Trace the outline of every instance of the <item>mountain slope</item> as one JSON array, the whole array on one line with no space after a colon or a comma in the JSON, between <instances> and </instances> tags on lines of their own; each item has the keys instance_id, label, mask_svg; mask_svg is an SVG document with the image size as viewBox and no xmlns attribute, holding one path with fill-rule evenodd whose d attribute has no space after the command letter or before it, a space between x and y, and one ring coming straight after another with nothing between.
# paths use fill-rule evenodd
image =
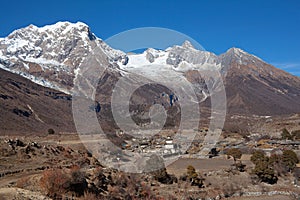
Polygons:
<instances>
[{"instance_id":1,"label":"mountain slope","mask_svg":"<svg viewBox=\"0 0 300 200\"><path fill-rule=\"evenodd\" d=\"M218 70L225 85L227 100L227 115L276 115L300 113L300 78L291 75L268 64L257 57L237 48L232 48L220 56L210 52L197 50L187 41L182 45L176 45L165 50L149 49L140 54L129 54L113 49L94 35L86 24L80 23L59 22L55 24L39 28L33 25L15 31L5 38L0 39L0 67L16 74L12 74L1 70L1 114L6 117L1 119L1 124L5 129L26 130L44 130L50 126L55 126L59 129L73 129L72 119L70 107L71 102L66 94L82 94L87 97L95 95L101 106L100 119L113 123L110 105L112 93L117 82L125 75L137 74L147 77L155 77L162 80L170 77L171 84L181 86L176 77L184 77L192 83L197 99L201 106L201 111L205 111L205 117L209 114L211 97L219 92L221 87L220 82L216 82L214 75L211 71ZM147 85L133 94L131 112L137 122L152 104L157 103L165 106L173 119L179 112L176 102L172 108L169 99L173 91L159 85ZM59 92L38 86L27 80L23 79L20 75L40 85L61 91ZM99 72L103 73L98 84L98 78ZM48 89L55 96L47 95ZM210 85L214 89L211 91L207 90ZM37 95L27 94L28 90ZM85 60L90 61L88 65L84 64ZM128 83L136 81L132 78ZM174 124L170 119L168 124ZM89 60L92 54L94 59ZM13 122L6 125L7 121Z\"/></svg>"},{"instance_id":2,"label":"mountain slope","mask_svg":"<svg viewBox=\"0 0 300 200\"><path fill-rule=\"evenodd\" d=\"M231 114L240 114L273 115L300 113L300 78L283 71L272 66L255 57L244 52L241 54L228 51L226 54L231 54L232 59L228 61L227 66L230 66L224 78L226 89L228 108ZM227 55L220 55L225 58L230 56ZM252 60L248 59L252 56Z\"/></svg>"},{"instance_id":3,"label":"mountain slope","mask_svg":"<svg viewBox=\"0 0 300 200\"><path fill-rule=\"evenodd\" d=\"M193 85L196 93L200 101L208 101L203 103L203 106L209 106L210 97L211 95L207 89L207 85L214 85L213 79L210 75L211 68L220 72L225 86L228 108L227 113L230 115L234 114L251 115L276 115L296 113L300 113L300 78L276 68L257 57L237 48L231 48L225 53L218 56L209 52L196 50L192 46L185 43L181 46L175 46L163 51L158 51L151 49L146 51L142 54L136 55L129 55L129 60L127 65L121 65L122 69L132 72L141 72L146 75L153 73L158 76L161 74L165 75L168 71L177 72L179 76L184 75ZM213 82L205 81L203 76L209 76L205 79ZM213 92L218 91L216 86ZM156 67L162 65L167 67Z\"/></svg>"},{"instance_id":4,"label":"mountain slope","mask_svg":"<svg viewBox=\"0 0 300 200\"><path fill-rule=\"evenodd\" d=\"M71 96L65 94L61 92L35 84L31 81L16 74L0 69L0 113L2 117L0 119L0 130L1 134L18 132L25 133L45 133L50 127L57 131L75 131L71 109Z\"/></svg>"}]
</instances>

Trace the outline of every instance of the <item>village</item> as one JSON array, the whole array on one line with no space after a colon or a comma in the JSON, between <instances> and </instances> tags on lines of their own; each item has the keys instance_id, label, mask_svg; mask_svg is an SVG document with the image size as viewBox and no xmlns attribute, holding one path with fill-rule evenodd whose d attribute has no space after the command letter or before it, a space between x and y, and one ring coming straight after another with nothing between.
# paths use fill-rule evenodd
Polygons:
<instances>
[{"instance_id":1,"label":"village","mask_svg":"<svg viewBox=\"0 0 300 200\"><path fill-rule=\"evenodd\" d=\"M168 156L181 154L185 153L181 151L181 146L176 143L174 143L173 138L169 136L164 135L164 136L155 135L154 137L150 138L145 137L139 138L134 138L134 137L130 140L126 140L122 145L122 149L129 151L140 153L154 153L163 156ZM120 137L124 134L122 130L117 130L116 133L117 136Z\"/></svg>"},{"instance_id":2,"label":"village","mask_svg":"<svg viewBox=\"0 0 300 200\"><path fill-rule=\"evenodd\" d=\"M203 146L204 137L208 132L208 128L201 130L199 130L194 139L190 142L185 136L179 136L181 142L176 142L179 138L174 139L174 133L170 133L170 131L166 131L165 133L148 138L147 137L137 138L133 137L131 140L127 140L122 143L122 149L128 151L140 153L154 153L161 156L165 157L181 155L188 155L184 157L192 157L196 159L197 155L202 158L210 158L218 156L224 157L226 149L235 148L239 148L245 154L251 154L251 151L257 150L261 150L269 156L274 153L282 154L282 150L288 149L293 150L299 155L300 153L300 140L295 140L297 141L287 139L277 138L265 138L261 136L257 135L251 135L248 140L247 140L239 135L230 135L230 137L224 137L223 134L218 142L217 142L215 147L211 149L207 155L199 154ZM191 145L187 151L183 151L181 146L184 140L186 144L190 143ZM117 137L122 137L125 133L121 130L117 128L116 133Z\"/></svg>"}]
</instances>

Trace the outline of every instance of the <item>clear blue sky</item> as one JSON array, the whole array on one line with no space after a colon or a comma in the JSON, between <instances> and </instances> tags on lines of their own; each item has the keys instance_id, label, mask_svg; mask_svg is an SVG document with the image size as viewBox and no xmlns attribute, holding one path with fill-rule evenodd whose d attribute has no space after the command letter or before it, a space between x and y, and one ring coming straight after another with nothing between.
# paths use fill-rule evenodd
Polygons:
<instances>
[{"instance_id":1,"label":"clear blue sky","mask_svg":"<svg viewBox=\"0 0 300 200\"><path fill-rule=\"evenodd\" d=\"M27 1L2 1L0 16L1 21L0 32L0 37L6 37L12 30L32 24L39 26L47 24L52 24L58 21L69 21L74 22L81 21L89 25L94 33L100 38L105 39L115 34L129 29L148 26L170 28L188 35L197 41L207 50L219 54L224 52L231 47L239 47L250 53L254 54L266 61L299 76L300 76L300 0L260 0L205 0L196 0L192 1L186 0L103 0L93 1L89 0L81 1L70 0L32 1Z\"/></svg>"}]
</instances>

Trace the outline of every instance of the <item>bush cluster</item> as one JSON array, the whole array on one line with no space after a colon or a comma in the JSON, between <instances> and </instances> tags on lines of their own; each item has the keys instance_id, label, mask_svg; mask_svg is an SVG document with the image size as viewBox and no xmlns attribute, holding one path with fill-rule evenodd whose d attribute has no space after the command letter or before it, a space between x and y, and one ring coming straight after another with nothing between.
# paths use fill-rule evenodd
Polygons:
<instances>
[{"instance_id":1,"label":"bush cluster","mask_svg":"<svg viewBox=\"0 0 300 200\"><path fill-rule=\"evenodd\" d=\"M266 156L264 152L260 151L254 151L251 157L251 161L255 164L255 168L253 169L253 173L263 182L270 183L268 184L273 184L277 182L279 176L288 172L292 172L296 166L297 163L299 163L299 160L295 152L291 150L284 150L282 154L283 155L275 154L271 155L270 157Z\"/></svg>"}]
</instances>

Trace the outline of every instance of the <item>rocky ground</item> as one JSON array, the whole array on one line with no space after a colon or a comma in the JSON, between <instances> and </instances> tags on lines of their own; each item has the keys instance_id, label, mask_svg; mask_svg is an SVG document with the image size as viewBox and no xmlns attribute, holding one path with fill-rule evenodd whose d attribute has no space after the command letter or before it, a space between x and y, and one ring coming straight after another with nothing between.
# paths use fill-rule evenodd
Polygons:
<instances>
[{"instance_id":1,"label":"rocky ground","mask_svg":"<svg viewBox=\"0 0 300 200\"><path fill-rule=\"evenodd\" d=\"M292 184L293 177L289 175L285 177L280 177L278 183L273 185L258 182L252 179L251 170L253 166L249 160L249 157L243 160L247 167L245 172L238 172L232 166L233 160L225 158L201 159L191 159L187 158L181 159L167 167L167 171L162 170L157 174L128 174L112 169L107 168L94 158L84 147L76 134L66 134L62 135L54 134L55 135L13 137L1 136L0 143L0 199L32 199L36 200L43 199L135 199L189 199L187 198L196 199L202 198L210 199L226 198L233 199L248 199L254 196L262 196L254 199L267 199L264 195L275 195L274 198L288 199L299 198L300 193L300 189ZM188 165L193 165L198 173L203 177L204 181L201 187L193 186L188 182L181 179L181 176L186 173L186 169ZM54 195L54 190L63 195ZM59 187L54 186L49 183L57 183Z\"/></svg>"}]
</instances>

